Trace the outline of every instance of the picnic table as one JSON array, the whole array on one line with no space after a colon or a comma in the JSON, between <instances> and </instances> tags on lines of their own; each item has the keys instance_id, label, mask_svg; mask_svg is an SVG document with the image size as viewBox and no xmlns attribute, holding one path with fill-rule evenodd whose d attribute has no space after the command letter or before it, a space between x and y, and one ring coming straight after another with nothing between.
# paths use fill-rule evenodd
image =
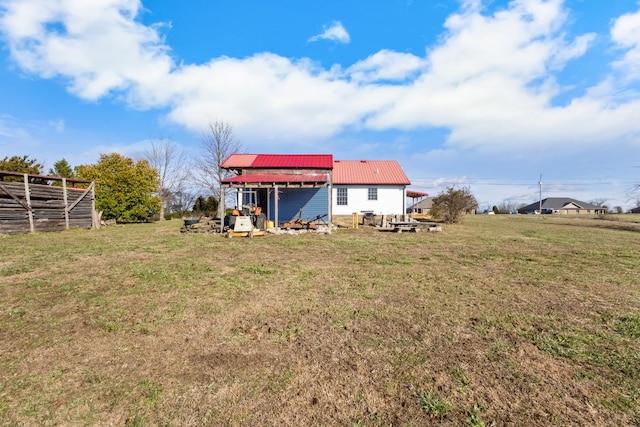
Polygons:
<instances>
[{"instance_id":1,"label":"picnic table","mask_svg":"<svg viewBox=\"0 0 640 427\"><path fill-rule=\"evenodd\" d=\"M388 223L391 231L400 233L404 231L416 232L418 228L427 228L436 227L439 225L434 222L428 222L406 221L393 221Z\"/></svg>"}]
</instances>

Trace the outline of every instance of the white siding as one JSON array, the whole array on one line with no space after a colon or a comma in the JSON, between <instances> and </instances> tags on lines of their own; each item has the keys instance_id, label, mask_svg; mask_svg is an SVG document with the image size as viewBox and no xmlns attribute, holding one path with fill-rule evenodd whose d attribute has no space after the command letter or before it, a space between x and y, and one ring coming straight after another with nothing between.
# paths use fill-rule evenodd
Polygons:
<instances>
[{"instance_id":1,"label":"white siding","mask_svg":"<svg viewBox=\"0 0 640 427\"><path fill-rule=\"evenodd\" d=\"M333 215L350 215L355 212L359 213L362 211L372 211L378 215L404 215L405 205L405 186L399 185L334 185L332 191L332 211ZM347 206L337 204L337 188L347 188ZM368 200L368 188L377 188L377 201L372 201Z\"/></svg>"}]
</instances>

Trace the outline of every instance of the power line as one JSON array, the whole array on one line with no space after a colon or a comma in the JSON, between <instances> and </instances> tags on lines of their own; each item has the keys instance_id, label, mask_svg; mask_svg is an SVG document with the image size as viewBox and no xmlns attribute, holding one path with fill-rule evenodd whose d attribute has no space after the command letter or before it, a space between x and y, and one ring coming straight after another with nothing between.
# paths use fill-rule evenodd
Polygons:
<instances>
[{"instance_id":1,"label":"power line","mask_svg":"<svg viewBox=\"0 0 640 427\"><path fill-rule=\"evenodd\" d=\"M507 182L499 182L491 180L474 179L456 180L445 181L440 178L429 179L420 178L412 180L413 186L419 183L422 185L436 186L449 185L471 185L494 186L535 186L539 185L539 182L527 181L516 181L510 180ZM609 186L632 185L638 184L638 181L612 181L608 182L598 181L582 181L578 182L572 181L545 181L546 186Z\"/></svg>"}]
</instances>

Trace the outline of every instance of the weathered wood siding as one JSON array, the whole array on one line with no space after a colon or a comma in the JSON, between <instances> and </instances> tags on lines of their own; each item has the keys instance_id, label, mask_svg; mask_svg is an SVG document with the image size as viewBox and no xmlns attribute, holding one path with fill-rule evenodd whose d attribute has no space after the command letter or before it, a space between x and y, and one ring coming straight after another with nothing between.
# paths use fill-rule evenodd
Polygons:
<instances>
[{"instance_id":1,"label":"weathered wood siding","mask_svg":"<svg viewBox=\"0 0 640 427\"><path fill-rule=\"evenodd\" d=\"M59 231L71 228L91 228L94 223L93 183L89 189L81 189L20 182L12 182L0 181L0 234L8 234L25 233L35 231Z\"/></svg>"}]
</instances>

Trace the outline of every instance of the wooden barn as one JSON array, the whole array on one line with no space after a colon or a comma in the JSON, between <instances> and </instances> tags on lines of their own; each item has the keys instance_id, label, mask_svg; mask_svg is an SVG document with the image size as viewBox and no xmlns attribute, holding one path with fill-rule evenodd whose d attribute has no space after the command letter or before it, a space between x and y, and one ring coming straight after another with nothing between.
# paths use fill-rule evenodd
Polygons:
<instances>
[{"instance_id":1,"label":"wooden barn","mask_svg":"<svg viewBox=\"0 0 640 427\"><path fill-rule=\"evenodd\" d=\"M56 231L67 230L71 228L88 228L97 227L97 217L95 211L95 202L94 183L90 181L50 176L35 175L4 171L0 171L0 234L12 234L42 231Z\"/></svg>"}]
</instances>

